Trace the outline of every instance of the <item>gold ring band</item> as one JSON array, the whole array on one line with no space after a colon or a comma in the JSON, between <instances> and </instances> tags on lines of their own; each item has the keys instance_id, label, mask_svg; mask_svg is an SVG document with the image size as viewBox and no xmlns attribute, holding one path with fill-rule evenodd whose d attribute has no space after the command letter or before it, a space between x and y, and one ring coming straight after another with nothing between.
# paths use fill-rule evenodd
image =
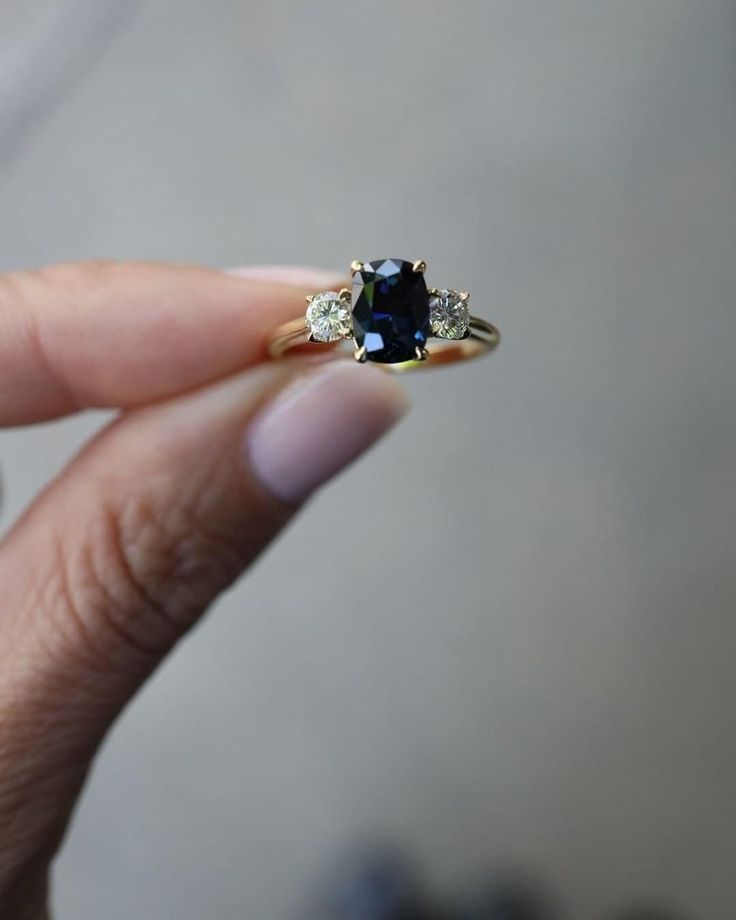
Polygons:
<instances>
[{"instance_id":1,"label":"gold ring band","mask_svg":"<svg viewBox=\"0 0 736 920\"><path fill-rule=\"evenodd\" d=\"M351 265L352 289L344 288L340 291L325 291L308 296L306 315L279 326L273 333L268 344L269 355L276 360L308 344L330 348L349 339L354 342L354 358L360 362L372 361L392 370L406 370L421 366L432 367L471 359L492 352L499 344L500 334L494 325L469 313L469 293L452 289L427 288L425 279L426 263L422 260L381 259L370 262L355 261Z\"/></svg>"}]
</instances>

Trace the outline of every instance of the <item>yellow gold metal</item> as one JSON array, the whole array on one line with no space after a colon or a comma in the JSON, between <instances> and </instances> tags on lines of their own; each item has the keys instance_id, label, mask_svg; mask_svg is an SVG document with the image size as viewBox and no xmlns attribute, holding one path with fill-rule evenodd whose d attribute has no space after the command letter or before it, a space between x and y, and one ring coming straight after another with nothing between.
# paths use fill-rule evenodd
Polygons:
<instances>
[{"instance_id":1,"label":"yellow gold metal","mask_svg":"<svg viewBox=\"0 0 736 920\"><path fill-rule=\"evenodd\" d=\"M377 365L385 369L396 372L410 370L421 367L430 369L438 366L467 360L491 353L496 349L500 341L500 334L494 325L478 317L470 316L468 332L464 338L456 340L431 337L431 351L425 360L416 360L395 364L383 364ZM301 346L306 347L308 342L308 333L305 327L304 317L300 317L276 328L268 345L268 352L271 357L276 359L284 357ZM324 350L335 347L339 342L315 343L309 347L308 351L321 346ZM362 363L367 359L367 352L364 347L354 352L354 357Z\"/></svg>"},{"instance_id":2,"label":"yellow gold metal","mask_svg":"<svg viewBox=\"0 0 736 920\"><path fill-rule=\"evenodd\" d=\"M424 361L428 359L429 355L427 349L417 346L415 350L416 360L419 361Z\"/></svg>"},{"instance_id":3,"label":"yellow gold metal","mask_svg":"<svg viewBox=\"0 0 736 920\"><path fill-rule=\"evenodd\" d=\"M355 351L353 356L356 361L360 363L365 363L367 360L367 348L364 346L362 346Z\"/></svg>"},{"instance_id":4,"label":"yellow gold metal","mask_svg":"<svg viewBox=\"0 0 736 920\"><path fill-rule=\"evenodd\" d=\"M364 263L358 260L351 262L350 270L353 275L363 270Z\"/></svg>"},{"instance_id":5,"label":"yellow gold metal","mask_svg":"<svg viewBox=\"0 0 736 920\"><path fill-rule=\"evenodd\" d=\"M351 292L349 288L343 287L339 292L339 297L344 300L351 298Z\"/></svg>"},{"instance_id":6,"label":"yellow gold metal","mask_svg":"<svg viewBox=\"0 0 736 920\"><path fill-rule=\"evenodd\" d=\"M416 273L423 273L426 271L427 265L424 260L418 260L413 263L412 269Z\"/></svg>"},{"instance_id":7,"label":"yellow gold metal","mask_svg":"<svg viewBox=\"0 0 736 920\"><path fill-rule=\"evenodd\" d=\"M314 299L315 295L307 295L306 298L306 302L308 305L311 304Z\"/></svg>"},{"instance_id":8,"label":"yellow gold metal","mask_svg":"<svg viewBox=\"0 0 736 920\"><path fill-rule=\"evenodd\" d=\"M463 291L459 293L460 300L465 303L469 302L470 297L469 293L465 291Z\"/></svg>"}]
</instances>

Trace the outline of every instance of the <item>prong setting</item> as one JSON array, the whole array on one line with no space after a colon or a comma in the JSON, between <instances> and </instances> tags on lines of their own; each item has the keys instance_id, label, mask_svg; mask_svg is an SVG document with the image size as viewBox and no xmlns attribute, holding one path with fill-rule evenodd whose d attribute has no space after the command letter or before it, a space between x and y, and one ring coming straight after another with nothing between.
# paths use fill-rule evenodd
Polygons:
<instances>
[{"instance_id":1,"label":"prong setting","mask_svg":"<svg viewBox=\"0 0 736 920\"><path fill-rule=\"evenodd\" d=\"M415 273L423 273L426 271L427 265L424 260L418 260L413 263L412 268Z\"/></svg>"},{"instance_id":2,"label":"prong setting","mask_svg":"<svg viewBox=\"0 0 736 920\"><path fill-rule=\"evenodd\" d=\"M416 360L421 362L427 360L429 356L427 349L419 346L415 349Z\"/></svg>"},{"instance_id":3,"label":"prong setting","mask_svg":"<svg viewBox=\"0 0 736 920\"><path fill-rule=\"evenodd\" d=\"M353 275L363 270L364 264L361 260L355 260L351 262L350 270Z\"/></svg>"},{"instance_id":4,"label":"prong setting","mask_svg":"<svg viewBox=\"0 0 736 920\"><path fill-rule=\"evenodd\" d=\"M361 364L366 362L368 358L367 354L368 355L366 346L362 346L355 350L353 356L356 361Z\"/></svg>"}]
</instances>

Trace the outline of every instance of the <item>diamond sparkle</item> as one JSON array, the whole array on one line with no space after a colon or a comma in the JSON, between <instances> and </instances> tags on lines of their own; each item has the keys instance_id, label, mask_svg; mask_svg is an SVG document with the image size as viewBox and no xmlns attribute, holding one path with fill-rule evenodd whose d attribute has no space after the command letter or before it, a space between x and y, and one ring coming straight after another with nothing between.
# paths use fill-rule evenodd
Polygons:
<instances>
[{"instance_id":1,"label":"diamond sparkle","mask_svg":"<svg viewBox=\"0 0 736 920\"><path fill-rule=\"evenodd\" d=\"M432 291L429 302L430 310L430 322L433 335L443 338L452 339L462 339L468 335L470 316L468 304L469 298L466 293L450 290Z\"/></svg>"},{"instance_id":2,"label":"diamond sparkle","mask_svg":"<svg viewBox=\"0 0 736 920\"><path fill-rule=\"evenodd\" d=\"M319 342L330 342L340 340L352 336L350 308L349 300L332 291L325 291L314 296L307 307L306 318L309 332L313 340Z\"/></svg>"}]
</instances>

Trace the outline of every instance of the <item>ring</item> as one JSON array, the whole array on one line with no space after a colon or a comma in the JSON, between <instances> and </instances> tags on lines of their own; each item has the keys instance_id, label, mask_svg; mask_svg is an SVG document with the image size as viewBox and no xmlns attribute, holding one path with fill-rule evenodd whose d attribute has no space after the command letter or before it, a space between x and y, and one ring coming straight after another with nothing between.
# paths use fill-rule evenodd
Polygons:
<instances>
[{"instance_id":1,"label":"ring","mask_svg":"<svg viewBox=\"0 0 736 920\"><path fill-rule=\"evenodd\" d=\"M420 365L433 366L469 359L493 352L500 340L499 332L491 323L470 314L469 305L470 295L464 291L428 288L425 279L426 263L421 260L412 262L398 259L380 259L369 262L356 261L351 264L352 290L324 291L308 297L306 315L277 327L269 341L268 350L271 357L279 358L306 344L333 345L342 341L354 340L354 358L361 363L370 361L389 366L395 370L409 369ZM438 341L430 348L426 347L428 338Z\"/></svg>"}]
</instances>

